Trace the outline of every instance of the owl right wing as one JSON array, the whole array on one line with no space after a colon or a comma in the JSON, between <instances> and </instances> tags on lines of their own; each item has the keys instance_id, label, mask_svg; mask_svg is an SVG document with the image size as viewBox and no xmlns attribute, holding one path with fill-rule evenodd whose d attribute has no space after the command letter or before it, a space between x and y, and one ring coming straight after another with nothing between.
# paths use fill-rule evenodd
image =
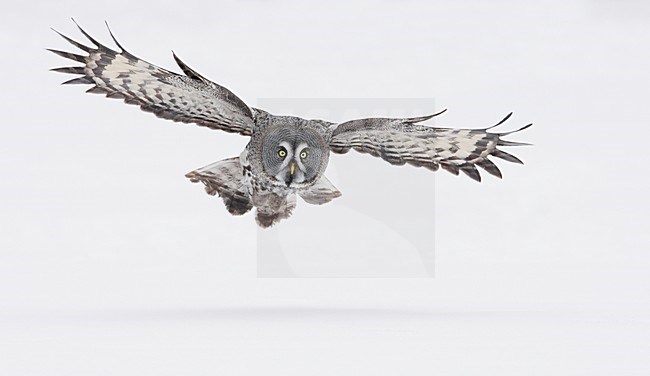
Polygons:
<instances>
[{"instance_id":1,"label":"owl right wing","mask_svg":"<svg viewBox=\"0 0 650 376\"><path fill-rule=\"evenodd\" d=\"M253 204L247 188L244 183L243 168L238 157L234 157L219 161L195 170L185 175L191 182L196 183L200 182L204 184L206 193L213 196L217 194L221 197L228 211L233 215L241 215L252 209Z\"/></svg>"},{"instance_id":2,"label":"owl right wing","mask_svg":"<svg viewBox=\"0 0 650 376\"><path fill-rule=\"evenodd\" d=\"M329 144L331 150L336 153L345 153L352 149L381 158L395 165L409 164L415 166L422 166L435 171L440 167L456 175L461 171L473 179L480 182L481 178L476 166L480 167L489 173L500 178L502 177L500 170L488 157L492 156L512 162L523 164L517 157L496 148L499 146L515 146L528 144L504 140L500 137L528 128L532 123L512 132L502 133L492 133L486 131L503 123L510 117L511 113L494 126L481 129L464 129L436 128L418 124L442 113L421 117L401 119L379 118L360 119L339 124L333 131Z\"/></svg>"},{"instance_id":3,"label":"owl right wing","mask_svg":"<svg viewBox=\"0 0 650 376\"><path fill-rule=\"evenodd\" d=\"M252 110L239 98L229 90L205 78L187 66L174 53L174 58L186 76L177 74L154 65L138 58L125 50L108 31L121 51L117 52L99 43L79 27L81 31L96 47L92 48L75 41L58 32L65 40L87 53L82 55L56 50L48 50L58 55L82 63L80 66L57 68L51 70L58 72L82 75L63 84L87 84L94 85L87 92L104 94L110 98L119 98L130 104L138 105L142 110L153 113L159 117L185 123L193 123L211 128L244 135L251 135L254 125Z\"/></svg>"}]
</instances>

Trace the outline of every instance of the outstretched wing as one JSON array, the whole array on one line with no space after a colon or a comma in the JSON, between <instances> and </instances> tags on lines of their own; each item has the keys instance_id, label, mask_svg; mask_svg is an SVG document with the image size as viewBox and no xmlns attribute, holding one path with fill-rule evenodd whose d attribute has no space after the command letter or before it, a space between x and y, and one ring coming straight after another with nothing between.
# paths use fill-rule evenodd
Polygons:
<instances>
[{"instance_id":1,"label":"outstretched wing","mask_svg":"<svg viewBox=\"0 0 650 376\"><path fill-rule=\"evenodd\" d=\"M436 172L440 167L456 175L461 171L473 179L480 182L481 178L476 166L480 167L489 173L500 178L503 176L495 164L487 158L492 156L512 162L523 164L518 158L496 148L498 146L515 146L528 144L506 141L500 137L528 128L531 123L516 131L504 133L491 133L486 131L506 121L512 113L508 114L504 119L492 127L481 129L456 129L428 127L417 123L427 120L442 113L421 117L402 119L374 118L355 120L340 124L334 129L329 146L334 153L345 153L352 149L379 157L395 165L409 164L415 166L423 166Z\"/></svg>"},{"instance_id":2,"label":"outstretched wing","mask_svg":"<svg viewBox=\"0 0 650 376\"><path fill-rule=\"evenodd\" d=\"M144 111L152 112L159 117L179 122L192 123L244 135L251 135L254 124L251 109L239 98L227 89L206 79L187 66L174 53L174 58L186 76L180 75L156 66L138 58L125 50L117 41L109 30L111 36L121 51L117 52L99 43L79 27L81 31L96 47L88 47L69 38L55 30L60 35L73 45L87 53L83 56L68 52L49 49L54 54L82 63L83 66L56 68L52 71L82 75L63 84L87 84L94 85L87 92L104 94L110 98L122 98L126 103L137 105Z\"/></svg>"}]
</instances>

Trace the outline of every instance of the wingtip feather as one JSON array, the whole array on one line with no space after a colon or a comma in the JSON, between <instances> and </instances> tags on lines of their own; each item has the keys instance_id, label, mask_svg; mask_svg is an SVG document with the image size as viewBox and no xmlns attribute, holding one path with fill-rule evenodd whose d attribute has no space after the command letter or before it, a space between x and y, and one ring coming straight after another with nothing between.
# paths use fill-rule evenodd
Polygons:
<instances>
[{"instance_id":1,"label":"wingtip feather","mask_svg":"<svg viewBox=\"0 0 650 376\"><path fill-rule=\"evenodd\" d=\"M121 51L122 53L126 53L126 49L120 44L114 35L107 21L108 20L105 20L105 24L108 30L109 34L114 42Z\"/></svg>"},{"instance_id":2,"label":"wingtip feather","mask_svg":"<svg viewBox=\"0 0 650 376\"><path fill-rule=\"evenodd\" d=\"M504 151L497 149L496 149L490 154L495 157L511 162L519 164L524 164L520 159Z\"/></svg>"},{"instance_id":3,"label":"wingtip feather","mask_svg":"<svg viewBox=\"0 0 650 376\"><path fill-rule=\"evenodd\" d=\"M497 142L497 146L531 146L534 145L530 143L518 142L510 141L499 139Z\"/></svg>"},{"instance_id":4,"label":"wingtip feather","mask_svg":"<svg viewBox=\"0 0 650 376\"><path fill-rule=\"evenodd\" d=\"M519 132L529 128L534 124L532 123L530 123L516 130L508 132L500 133L499 132L499 136L503 136Z\"/></svg>"},{"instance_id":5,"label":"wingtip feather","mask_svg":"<svg viewBox=\"0 0 650 376\"><path fill-rule=\"evenodd\" d=\"M501 172L499 169L493 162L486 158L482 159L475 164L480 167L487 172L492 175L500 179L504 178L503 177Z\"/></svg>"},{"instance_id":6,"label":"wingtip feather","mask_svg":"<svg viewBox=\"0 0 650 376\"><path fill-rule=\"evenodd\" d=\"M464 173L469 177L475 181L479 182L480 184L481 180L481 177L479 172L473 164L469 163L465 164L460 167L460 171Z\"/></svg>"},{"instance_id":7,"label":"wingtip feather","mask_svg":"<svg viewBox=\"0 0 650 376\"><path fill-rule=\"evenodd\" d=\"M87 57L68 52L46 48L46 50L55 54L62 57L79 62L84 63L86 58Z\"/></svg>"},{"instance_id":8,"label":"wingtip feather","mask_svg":"<svg viewBox=\"0 0 650 376\"><path fill-rule=\"evenodd\" d=\"M51 68L50 71L62 73L75 74L79 74L84 75L85 73L84 71L85 67L81 66L78 66L74 67L67 67Z\"/></svg>"},{"instance_id":9,"label":"wingtip feather","mask_svg":"<svg viewBox=\"0 0 650 376\"><path fill-rule=\"evenodd\" d=\"M50 29L60 36L68 42L74 46L84 51L85 52L89 52L93 49L92 48L84 45L68 37L62 33L53 28Z\"/></svg>"},{"instance_id":10,"label":"wingtip feather","mask_svg":"<svg viewBox=\"0 0 650 376\"><path fill-rule=\"evenodd\" d=\"M78 77L61 83L62 85L71 84L95 84L95 83L91 78L87 76L82 76L84 77Z\"/></svg>"},{"instance_id":11,"label":"wingtip feather","mask_svg":"<svg viewBox=\"0 0 650 376\"><path fill-rule=\"evenodd\" d=\"M92 43L97 47L103 47L103 45L96 40L85 31L74 19L74 18L71 17L72 22L73 22L85 37Z\"/></svg>"},{"instance_id":12,"label":"wingtip feather","mask_svg":"<svg viewBox=\"0 0 650 376\"><path fill-rule=\"evenodd\" d=\"M404 119L405 122L410 124L417 123L425 121L442 114L447 111L447 109L443 109L443 110L433 114L429 115Z\"/></svg>"},{"instance_id":13,"label":"wingtip feather","mask_svg":"<svg viewBox=\"0 0 650 376\"><path fill-rule=\"evenodd\" d=\"M488 130L496 127L502 124L510 118L513 114L513 112L511 112L504 117L504 118L494 125L491 126L487 128L484 129L487 130Z\"/></svg>"},{"instance_id":14,"label":"wingtip feather","mask_svg":"<svg viewBox=\"0 0 650 376\"><path fill-rule=\"evenodd\" d=\"M178 66L179 66L184 73L186 75L191 78L203 81L207 81L207 79L197 72L191 68L186 64L177 56L173 50L172 51L173 57Z\"/></svg>"}]
</instances>

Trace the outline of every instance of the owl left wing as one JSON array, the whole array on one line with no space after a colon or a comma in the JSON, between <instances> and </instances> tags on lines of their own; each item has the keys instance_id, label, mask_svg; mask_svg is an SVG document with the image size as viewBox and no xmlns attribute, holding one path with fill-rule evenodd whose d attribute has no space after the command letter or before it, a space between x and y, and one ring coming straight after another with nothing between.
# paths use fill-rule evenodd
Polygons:
<instances>
[{"instance_id":1,"label":"owl left wing","mask_svg":"<svg viewBox=\"0 0 650 376\"><path fill-rule=\"evenodd\" d=\"M461 171L473 179L480 182L481 177L476 166L480 167L489 173L500 178L502 177L500 170L488 157L492 156L516 163L524 164L518 158L504 151L497 149L497 146L515 146L528 144L503 140L501 137L531 127L531 123L513 132L501 133L492 133L487 131L506 121L513 113L508 114L503 120L491 127L480 129L462 129L436 128L418 124L442 113L421 117L400 119L382 118L373 118L354 120L339 124L333 131L329 144L331 150L336 153L345 153L352 149L381 158L395 165L409 164L415 166L423 166L436 172L440 167L456 175Z\"/></svg>"},{"instance_id":2,"label":"owl left wing","mask_svg":"<svg viewBox=\"0 0 650 376\"><path fill-rule=\"evenodd\" d=\"M159 117L185 123L193 123L211 128L251 136L254 124L252 111L244 102L229 90L205 78L187 66L174 53L174 58L186 76L177 74L144 61L125 50L109 32L121 52L117 52L99 43L79 27L80 31L97 47L91 48L58 33L66 40L87 54L81 55L63 51L48 49L58 55L82 63L80 66L56 68L51 70L58 72L82 75L63 84L87 84L94 85L86 92L104 94L110 98L121 98L128 104L138 105L142 110L153 113Z\"/></svg>"}]
</instances>

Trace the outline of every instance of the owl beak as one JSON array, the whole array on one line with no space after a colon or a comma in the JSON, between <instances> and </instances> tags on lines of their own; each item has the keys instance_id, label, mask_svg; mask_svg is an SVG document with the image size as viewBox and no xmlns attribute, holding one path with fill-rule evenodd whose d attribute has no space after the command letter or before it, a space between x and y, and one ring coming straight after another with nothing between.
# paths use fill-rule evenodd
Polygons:
<instances>
[{"instance_id":1,"label":"owl beak","mask_svg":"<svg viewBox=\"0 0 650 376\"><path fill-rule=\"evenodd\" d=\"M295 173L296 165L297 164L293 161L291 161L289 166L290 170L290 174L292 178Z\"/></svg>"},{"instance_id":2,"label":"owl beak","mask_svg":"<svg viewBox=\"0 0 650 376\"><path fill-rule=\"evenodd\" d=\"M294 177L294 176L296 168L296 164L294 161L290 161L289 166L289 175L285 177L285 182L288 188L292 182Z\"/></svg>"}]
</instances>

